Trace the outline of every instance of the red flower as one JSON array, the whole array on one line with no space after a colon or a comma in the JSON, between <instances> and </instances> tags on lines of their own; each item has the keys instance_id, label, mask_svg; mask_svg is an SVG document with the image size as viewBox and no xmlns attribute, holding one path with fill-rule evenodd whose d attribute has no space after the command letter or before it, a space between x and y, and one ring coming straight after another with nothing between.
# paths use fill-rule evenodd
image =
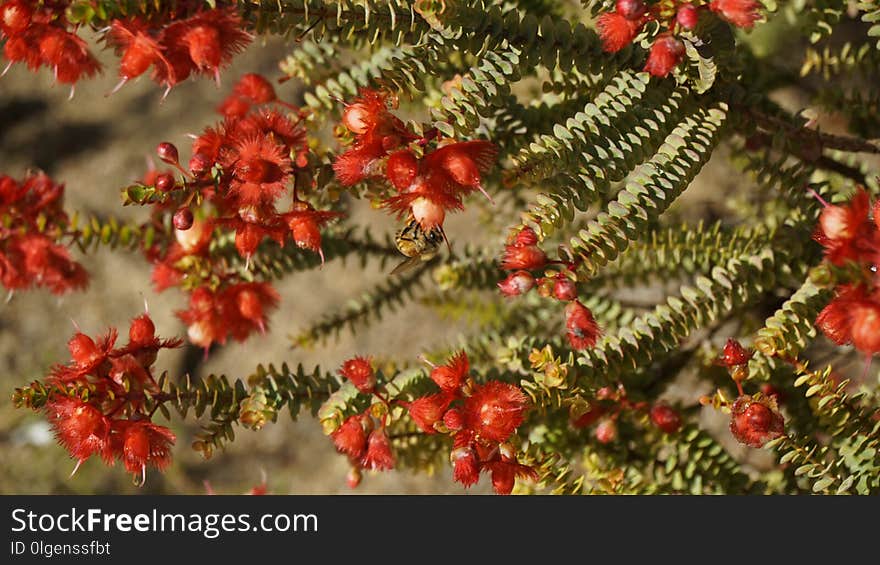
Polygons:
<instances>
[{"instance_id":1,"label":"red flower","mask_svg":"<svg viewBox=\"0 0 880 565\"><path fill-rule=\"evenodd\" d=\"M449 184L454 185L453 190L466 192L478 190L491 200L482 188L481 181L481 174L489 171L494 165L497 158L498 150L497 145L483 139L447 144L424 156L424 168L431 184ZM448 178L442 177L441 172L446 174ZM443 190L450 190L447 186Z\"/></svg>"},{"instance_id":2,"label":"red flower","mask_svg":"<svg viewBox=\"0 0 880 565\"><path fill-rule=\"evenodd\" d=\"M547 262L547 257L545 253L535 245L523 246L507 245L501 260L501 268L505 270L530 270L539 269L545 266Z\"/></svg>"},{"instance_id":3,"label":"red flower","mask_svg":"<svg viewBox=\"0 0 880 565\"><path fill-rule=\"evenodd\" d=\"M228 119L233 118L240 118L246 115L252 108L252 103L248 100L238 95L232 94L225 99L216 109L216 111Z\"/></svg>"},{"instance_id":4,"label":"red flower","mask_svg":"<svg viewBox=\"0 0 880 565\"><path fill-rule=\"evenodd\" d=\"M826 204L820 216L818 227L812 237L824 247L826 259L835 265L842 265L848 261L876 261L880 252L880 236L868 216L870 208L870 197L864 187L860 186L848 205L834 205Z\"/></svg>"},{"instance_id":5,"label":"red flower","mask_svg":"<svg viewBox=\"0 0 880 565\"><path fill-rule=\"evenodd\" d=\"M176 65L172 63L174 71L170 76L176 78L176 83L185 78L177 75L179 69L185 69L188 65L200 72L212 74L219 80L220 69L231 61L232 57L244 49L253 37L244 30L244 23L234 8L218 8L199 13L194 16L166 27L162 37L162 44L169 52L169 58L178 61ZM189 60L184 60L184 54Z\"/></svg>"},{"instance_id":6,"label":"red flower","mask_svg":"<svg viewBox=\"0 0 880 565\"><path fill-rule=\"evenodd\" d=\"M502 495L509 495L512 491L515 484L515 479L520 478L534 481L538 479L538 475L536 471L530 467L519 463L515 459L502 456L500 459L486 463L485 466L491 473L493 488L496 493Z\"/></svg>"},{"instance_id":7,"label":"red flower","mask_svg":"<svg viewBox=\"0 0 880 565\"><path fill-rule=\"evenodd\" d=\"M466 352L460 351L449 359L447 364L435 367L431 372L430 376L433 381L439 386L442 391L450 393L458 392L467 377L470 370L469 361Z\"/></svg>"},{"instance_id":8,"label":"red flower","mask_svg":"<svg viewBox=\"0 0 880 565\"><path fill-rule=\"evenodd\" d=\"M222 219L218 223L228 226L235 231L235 246L241 256L249 259L253 255L260 244L267 238L275 240L279 245L283 245L286 238L287 230L282 216L274 212L273 208L266 206L240 208L237 215Z\"/></svg>"},{"instance_id":9,"label":"red flower","mask_svg":"<svg viewBox=\"0 0 880 565\"><path fill-rule=\"evenodd\" d=\"M880 198L873 204L873 218L877 229L880 230Z\"/></svg>"},{"instance_id":10,"label":"red flower","mask_svg":"<svg viewBox=\"0 0 880 565\"><path fill-rule=\"evenodd\" d=\"M390 96L388 92L365 88L360 90L359 95L351 104L347 104L343 113L342 122L351 132L359 136L369 135L379 130L380 134L400 131L405 129L401 121L390 114L389 109L391 102Z\"/></svg>"},{"instance_id":11,"label":"red flower","mask_svg":"<svg viewBox=\"0 0 880 565\"><path fill-rule=\"evenodd\" d=\"M716 360L716 364L730 368L733 367L747 364L754 354L747 350L735 339L729 337L718 359Z\"/></svg>"},{"instance_id":12,"label":"red flower","mask_svg":"<svg viewBox=\"0 0 880 565\"><path fill-rule=\"evenodd\" d=\"M850 342L852 338L852 320L851 315L855 305L867 298L862 286L842 286L838 288L836 296L829 303L818 315L816 319L816 326L820 328L826 336L838 345L843 345Z\"/></svg>"},{"instance_id":13,"label":"red flower","mask_svg":"<svg viewBox=\"0 0 880 565\"><path fill-rule=\"evenodd\" d=\"M377 470L388 470L393 468L395 463L389 440L383 429L378 429L371 432L367 440L367 449L361 461L363 467L368 469Z\"/></svg>"},{"instance_id":14,"label":"red flower","mask_svg":"<svg viewBox=\"0 0 880 565\"><path fill-rule=\"evenodd\" d=\"M232 152L222 160L223 168L229 168L233 174L229 190L236 199L237 205L242 207L273 204L283 191L292 169L292 164L289 156L289 150L283 145L275 142L269 137L260 135L243 139L236 143Z\"/></svg>"},{"instance_id":15,"label":"red flower","mask_svg":"<svg viewBox=\"0 0 880 565\"><path fill-rule=\"evenodd\" d=\"M61 294L74 290L81 290L88 286L88 274L80 264L72 260L67 249L55 243L44 234L28 234L16 237L12 237L8 240L4 258L0 254L0 279L6 287L12 289L25 288L31 285L46 287L54 294Z\"/></svg>"},{"instance_id":16,"label":"red flower","mask_svg":"<svg viewBox=\"0 0 880 565\"><path fill-rule=\"evenodd\" d=\"M631 20L616 12L603 13L596 21L596 25L599 31L600 37L603 43L603 49L607 52L616 52L622 49L631 43L638 33L642 26L643 22L641 19L637 20Z\"/></svg>"},{"instance_id":17,"label":"red flower","mask_svg":"<svg viewBox=\"0 0 880 565\"><path fill-rule=\"evenodd\" d=\"M296 108L278 99L273 86L268 80L256 73L247 73L241 77L234 87L233 91L216 110L228 118L240 118L247 114L253 105L261 105L276 102L292 109Z\"/></svg>"},{"instance_id":18,"label":"red flower","mask_svg":"<svg viewBox=\"0 0 880 565\"><path fill-rule=\"evenodd\" d=\"M348 150L337 157L333 164L333 168L337 179L343 186L352 186L364 180L368 177L377 174L378 170L379 159L382 155L382 150L374 147L362 147Z\"/></svg>"},{"instance_id":19,"label":"red flower","mask_svg":"<svg viewBox=\"0 0 880 565\"><path fill-rule=\"evenodd\" d=\"M577 300L569 302L565 309L565 314L567 337L570 343L574 349L579 350L585 349L593 346L596 342L601 334L601 330L595 320L591 311Z\"/></svg>"},{"instance_id":20,"label":"red flower","mask_svg":"<svg viewBox=\"0 0 880 565\"><path fill-rule=\"evenodd\" d=\"M110 422L97 408L78 399L65 396L53 395L46 405L46 412L47 418L54 431L59 443L78 461L77 465L94 454L105 456L110 432Z\"/></svg>"},{"instance_id":21,"label":"red flower","mask_svg":"<svg viewBox=\"0 0 880 565\"><path fill-rule=\"evenodd\" d=\"M865 301L857 304L851 315L852 319L851 334L852 338L852 342L855 348L869 356L880 352L880 303L869 301Z\"/></svg>"},{"instance_id":22,"label":"red flower","mask_svg":"<svg viewBox=\"0 0 880 565\"><path fill-rule=\"evenodd\" d=\"M322 264L324 263L324 255L322 250L320 229L330 221L344 215L338 212L316 210L309 204L301 201L294 203L292 211L282 215L286 222L294 241L298 247L319 253Z\"/></svg>"},{"instance_id":23,"label":"red flower","mask_svg":"<svg viewBox=\"0 0 880 565\"><path fill-rule=\"evenodd\" d=\"M391 184L399 191L405 191L411 187L419 171L419 162L413 153L408 150L400 150L389 155L386 164L386 176Z\"/></svg>"},{"instance_id":24,"label":"red flower","mask_svg":"<svg viewBox=\"0 0 880 565\"><path fill-rule=\"evenodd\" d=\"M675 410L668 406L663 404L655 404L650 411L650 418L652 423L658 428L664 432L669 434L674 433L680 429L682 422L680 415Z\"/></svg>"},{"instance_id":25,"label":"red flower","mask_svg":"<svg viewBox=\"0 0 880 565\"><path fill-rule=\"evenodd\" d=\"M236 340L243 341L255 330L265 333L268 326L267 311L277 308L280 300L279 293L267 282L251 282L249 283L237 283L224 289L220 298L220 303L228 331Z\"/></svg>"},{"instance_id":26,"label":"red flower","mask_svg":"<svg viewBox=\"0 0 880 565\"><path fill-rule=\"evenodd\" d=\"M665 34L657 37L652 45L644 70L655 76L662 77L666 76L678 65L685 53L685 48L682 42L669 34Z\"/></svg>"},{"instance_id":27,"label":"red flower","mask_svg":"<svg viewBox=\"0 0 880 565\"><path fill-rule=\"evenodd\" d=\"M43 64L53 68L56 80L62 83L73 84L84 76L91 77L98 73L101 68L100 64L88 50L86 43L76 35L56 26L44 26L39 42L39 51Z\"/></svg>"},{"instance_id":28,"label":"red flower","mask_svg":"<svg viewBox=\"0 0 880 565\"><path fill-rule=\"evenodd\" d=\"M876 292L870 295L862 285L846 285L838 287L837 294L825 308L817 315L816 324L828 338L840 345L851 343L859 350L868 355L872 355L880 351L880 303Z\"/></svg>"},{"instance_id":29,"label":"red flower","mask_svg":"<svg viewBox=\"0 0 880 565\"><path fill-rule=\"evenodd\" d=\"M228 328L222 312L219 296L206 287L199 287L192 292L188 309L176 313L181 320L188 325L187 335L191 343L207 349L215 342L225 344L228 333Z\"/></svg>"},{"instance_id":30,"label":"red flower","mask_svg":"<svg viewBox=\"0 0 880 565\"><path fill-rule=\"evenodd\" d=\"M8 37L12 37L25 31L31 22L33 14L33 9L26 0L11 0L0 4L0 30Z\"/></svg>"},{"instance_id":31,"label":"red flower","mask_svg":"<svg viewBox=\"0 0 880 565\"><path fill-rule=\"evenodd\" d=\"M278 100L274 88L270 82L259 74L253 73L247 73L241 77L234 87L233 91L235 95L246 99L258 105L269 103Z\"/></svg>"},{"instance_id":32,"label":"red flower","mask_svg":"<svg viewBox=\"0 0 880 565\"><path fill-rule=\"evenodd\" d=\"M479 479L480 467L476 452L470 447L459 447L452 450L450 457L453 464L453 479L463 485L467 488L477 483Z\"/></svg>"},{"instance_id":33,"label":"red flower","mask_svg":"<svg viewBox=\"0 0 880 565\"><path fill-rule=\"evenodd\" d=\"M67 343L71 358L71 364L64 366L54 366L52 373L53 379L62 383L75 381L93 373L108 360L112 352L117 336L116 330L112 328L102 337L96 341L81 332L77 332Z\"/></svg>"},{"instance_id":34,"label":"red flower","mask_svg":"<svg viewBox=\"0 0 880 565\"><path fill-rule=\"evenodd\" d=\"M756 21L761 17L759 12L760 4L754 0L713 0L709 5L711 10L721 15L721 17L736 26L746 29L751 29Z\"/></svg>"},{"instance_id":35,"label":"red flower","mask_svg":"<svg viewBox=\"0 0 880 565\"><path fill-rule=\"evenodd\" d=\"M112 22L106 40L109 45L115 48L117 54L121 56L119 74L122 81L117 88L121 87L124 83L145 73L150 66L156 64L164 66L166 73L171 72L170 63L165 59L158 41L150 35L147 25L139 20L133 19L125 21L117 19Z\"/></svg>"},{"instance_id":36,"label":"red flower","mask_svg":"<svg viewBox=\"0 0 880 565\"><path fill-rule=\"evenodd\" d=\"M154 363L159 349L164 348L177 348L184 342L180 338L162 339L156 336L154 324L149 315L146 313L133 319L129 329L129 342L121 351L135 357L142 366L149 367Z\"/></svg>"},{"instance_id":37,"label":"red flower","mask_svg":"<svg viewBox=\"0 0 880 565\"><path fill-rule=\"evenodd\" d=\"M422 431L428 434L434 434L437 430L433 427L436 423L442 421L443 416L455 398L454 394L443 392L418 398L406 404L410 416Z\"/></svg>"},{"instance_id":38,"label":"red flower","mask_svg":"<svg viewBox=\"0 0 880 565\"><path fill-rule=\"evenodd\" d=\"M528 271L520 270L511 274L502 281L496 283L503 295L509 297L517 296L525 293L532 289L535 285L535 279Z\"/></svg>"},{"instance_id":39,"label":"red flower","mask_svg":"<svg viewBox=\"0 0 880 565\"><path fill-rule=\"evenodd\" d=\"M396 157L389 177L402 192L383 201L383 206L402 215L412 213L425 230L442 224L446 211L463 209L462 196L478 190L491 199L482 187L481 174L491 169L497 156L497 147L489 141L478 140L447 144L425 155L419 164L419 175L412 178L412 163L406 163L409 159L402 156Z\"/></svg>"},{"instance_id":40,"label":"red flower","mask_svg":"<svg viewBox=\"0 0 880 565\"><path fill-rule=\"evenodd\" d=\"M140 476L142 481L145 477L146 466L151 465L162 471L171 463L171 448L176 440L176 436L168 428L154 424L147 420L117 420L112 423L111 445L112 453L117 457L121 459L127 471Z\"/></svg>"},{"instance_id":41,"label":"red flower","mask_svg":"<svg viewBox=\"0 0 880 565\"><path fill-rule=\"evenodd\" d=\"M341 426L330 435L338 451L346 454L355 459L361 458L365 453L367 446L367 438L362 424L361 415L354 415L346 419Z\"/></svg>"},{"instance_id":42,"label":"red flower","mask_svg":"<svg viewBox=\"0 0 880 565\"><path fill-rule=\"evenodd\" d=\"M782 436L784 432L784 418L778 411L775 400L771 397L752 397L740 396L734 403L731 409L731 419L729 427L730 431L739 442L751 447L759 448L769 441Z\"/></svg>"},{"instance_id":43,"label":"red flower","mask_svg":"<svg viewBox=\"0 0 880 565\"><path fill-rule=\"evenodd\" d=\"M526 226L517 232L513 238L513 240L508 242L509 246L519 247L532 246L536 245L539 241L537 233L530 227Z\"/></svg>"},{"instance_id":44,"label":"red flower","mask_svg":"<svg viewBox=\"0 0 880 565\"><path fill-rule=\"evenodd\" d=\"M344 362L340 370L340 374L351 382L361 393L368 393L372 392L376 384L376 377L369 358L358 356Z\"/></svg>"},{"instance_id":45,"label":"red flower","mask_svg":"<svg viewBox=\"0 0 880 565\"><path fill-rule=\"evenodd\" d=\"M463 430L466 424L465 417L461 410L454 408L450 409L444 414L443 419L444 424L448 429L456 432Z\"/></svg>"},{"instance_id":46,"label":"red flower","mask_svg":"<svg viewBox=\"0 0 880 565\"><path fill-rule=\"evenodd\" d=\"M493 441L502 442L506 441L523 421L527 402L527 398L520 388L514 385L497 381L489 381L485 384L476 386L472 395L465 399L463 410L467 428L480 437Z\"/></svg>"}]
</instances>

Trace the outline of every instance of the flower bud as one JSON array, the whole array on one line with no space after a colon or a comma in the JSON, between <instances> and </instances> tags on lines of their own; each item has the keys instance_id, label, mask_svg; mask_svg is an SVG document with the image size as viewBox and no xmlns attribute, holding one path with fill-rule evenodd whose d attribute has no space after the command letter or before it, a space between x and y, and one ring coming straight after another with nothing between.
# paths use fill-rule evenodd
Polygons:
<instances>
[{"instance_id":1,"label":"flower bud","mask_svg":"<svg viewBox=\"0 0 880 565\"><path fill-rule=\"evenodd\" d=\"M376 384L375 374L369 358L357 356L344 362L340 370L340 374L354 384L359 391L364 393L368 393L372 392Z\"/></svg>"},{"instance_id":2,"label":"flower bud","mask_svg":"<svg viewBox=\"0 0 880 565\"><path fill-rule=\"evenodd\" d=\"M682 424L681 416L675 410L668 406L663 404L655 404L650 411L650 418L652 423L658 428L664 432L670 434L679 430Z\"/></svg>"},{"instance_id":3,"label":"flower bud","mask_svg":"<svg viewBox=\"0 0 880 565\"><path fill-rule=\"evenodd\" d=\"M628 20L637 20L645 14L646 10L645 3L641 0L616 0L616 12Z\"/></svg>"},{"instance_id":4,"label":"flower bud","mask_svg":"<svg viewBox=\"0 0 880 565\"><path fill-rule=\"evenodd\" d=\"M726 343L719 358L716 360L716 364L730 368L747 364L753 354L744 348L737 340L730 338Z\"/></svg>"},{"instance_id":5,"label":"flower bud","mask_svg":"<svg viewBox=\"0 0 880 565\"><path fill-rule=\"evenodd\" d=\"M595 436L598 441L603 444L607 444L612 442L618 437L618 431L616 421L612 418L605 418L599 422L595 430Z\"/></svg>"},{"instance_id":6,"label":"flower bud","mask_svg":"<svg viewBox=\"0 0 880 565\"><path fill-rule=\"evenodd\" d=\"M470 487L478 481L479 477L479 464L476 453L471 447L460 447L452 450L450 457L453 464L453 479L466 487Z\"/></svg>"},{"instance_id":7,"label":"flower bud","mask_svg":"<svg viewBox=\"0 0 880 565\"><path fill-rule=\"evenodd\" d=\"M517 246L527 246L536 245L538 242L538 237L535 231L530 227L523 227L516 235L512 243L510 244Z\"/></svg>"},{"instance_id":8,"label":"flower bud","mask_svg":"<svg viewBox=\"0 0 880 565\"><path fill-rule=\"evenodd\" d=\"M131 321L129 333L129 341L134 344L149 344L155 339L155 326L148 314L144 314Z\"/></svg>"},{"instance_id":9,"label":"flower bud","mask_svg":"<svg viewBox=\"0 0 880 565\"><path fill-rule=\"evenodd\" d=\"M534 245L523 246L515 245L509 245L505 249L501 262L501 268L505 270L528 270L539 269L545 266L547 261L547 257L541 249Z\"/></svg>"},{"instance_id":10,"label":"flower bud","mask_svg":"<svg viewBox=\"0 0 880 565\"><path fill-rule=\"evenodd\" d=\"M741 395L734 403L731 409L731 419L729 427L730 431L739 442L751 447L760 448L769 441L782 436L784 432L784 419L777 409L775 400L771 397L758 399Z\"/></svg>"},{"instance_id":11,"label":"flower bud","mask_svg":"<svg viewBox=\"0 0 880 565\"><path fill-rule=\"evenodd\" d=\"M194 216L192 212L189 208L184 207L177 210L173 216L173 224L175 229L183 231L189 230L192 226L194 221Z\"/></svg>"},{"instance_id":12,"label":"flower bud","mask_svg":"<svg viewBox=\"0 0 880 565\"><path fill-rule=\"evenodd\" d=\"M162 142L157 147L157 155L162 161L169 164L176 165L179 163L179 154L175 145L168 142Z\"/></svg>"},{"instance_id":13,"label":"flower bud","mask_svg":"<svg viewBox=\"0 0 880 565\"><path fill-rule=\"evenodd\" d=\"M553 289L553 293L556 298L561 301L568 301L575 300L578 296L575 282L565 277L560 277L556 279Z\"/></svg>"},{"instance_id":14,"label":"flower bud","mask_svg":"<svg viewBox=\"0 0 880 565\"><path fill-rule=\"evenodd\" d=\"M354 103L346 107L343 113L342 122L353 134L360 135L365 133L370 129L371 125L375 120L373 113L365 104L359 103Z\"/></svg>"},{"instance_id":15,"label":"flower bud","mask_svg":"<svg viewBox=\"0 0 880 565\"><path fill-rule=\"evenodd\" d=\"M691 30L695 28L698 22L699 16L699 11L693 4L682 4L678 9L676 16L676 21L683 29Z\"/></svg>"},{"instance_id":16,"label":"flower bud","mask_svg":"<svg viewBox=\"0 0 880 565\"><path fill-rule=\"evenodd\" d=\"M348 472L346 476L346 482L349 488L353 489L357 487L361 483L362 477L362 473L359 467L351 467Z\"/></svg>"},{"instance_id":17,"label":"flower bud","mask_svg":"<svg viewBox=\"0 0 880 565\"><path fill-rule=\"evenodd\" d=\"M3 3L0 7L0 31L2 31L8 36L10 36L24 32L30 24L33 16L33 9L25 2L21 0L11 0L13 1Z\"/></svg>"},{"instance_id":18,"label":"flower bud","mask_svg":"<svg viewBox=\"0 0 880 565\"><path fill-rule=\"evenodd\" d=\"M169 192L175 188L176 184L173 176L167 173L161 173L156 178L155 185L156 189L162 192Z\"/></svg>"},{"instance_id":19,"label":"flower bud","mask_svg":"<svg viewBox=\"0 0 880 565\"><path fill-rule=\"evenodd\" d=\"M502 295L509 297L517 296L525 293L532 289L535 285L535 278L527 271L521 270L513 273L503 280L497 283Z\"/></svg>"}]
</instances>

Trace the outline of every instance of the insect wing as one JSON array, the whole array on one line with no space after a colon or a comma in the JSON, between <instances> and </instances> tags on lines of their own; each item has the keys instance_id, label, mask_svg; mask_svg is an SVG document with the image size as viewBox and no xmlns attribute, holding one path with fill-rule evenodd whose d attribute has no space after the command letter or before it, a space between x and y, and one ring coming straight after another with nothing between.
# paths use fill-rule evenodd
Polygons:
<instances>
[{"instance_id":1,"label":"insect wing","mask_svg":"<svg viewBox=\"0 0 880 565\"><path fill-rule=\"evenodd\" d=\"M421 256L415 255L417 256L409 257L397 265L390 273L390 275L401 275L411 271L421 264L422 264L423 260Z\"/></svg>"}]
</instances>

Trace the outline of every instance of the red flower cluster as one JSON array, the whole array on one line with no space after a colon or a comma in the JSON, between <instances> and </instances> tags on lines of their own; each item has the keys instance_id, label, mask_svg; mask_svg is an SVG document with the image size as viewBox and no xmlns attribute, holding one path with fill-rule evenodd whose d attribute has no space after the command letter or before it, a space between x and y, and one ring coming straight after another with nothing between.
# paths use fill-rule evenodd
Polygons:
<instances>
[{"instance_id":1,"label":"red flower cluster","mask_svg":"<svg viewBox=\"0 0 880 565\"><path fill-rule=\"evenodd\" d=\"M99 72L101 66L87 48L85 41L69 30L73 27L65 15L68 2L49 2L41 3L25 0L10 0L0 4L0 39L5 39L3 54L9 62L7 69L14 63L25 63L32 71L44 66L52 69L55 79L59 82L73 85L83 77L91 77Z\"/></svg>"},{"instance_id":2,"label":"red flower cluster","mask_svg":"<svg viewBox=\"0 0 880 565\"><path fill-rule=\"evenodd\" d=\"M432 151L424 148L437 134L436 130L421 138L408 129L405 124L390 111L394 105L387 93L364 88L357 99L345 108L341 122L354 137L352 147L338 156L333 165L338 181L346 187L370 178L384 178L396 189L397 194L383 200L383 206L403 216L410 214L427 230L443 225L446 211L463 209L462 197L478 190L489 198L482 186L482 176L494 166L497 155L497 147L489 141L441 142Z\"/></svg>"},{"instance_id":3,"label":"red flower cluster","mask_svg":"<svg viewBox=\"0 0 880 565\"><path fill-rule=\"evenodd\" d=\"M372 410L369 408L362 413L349 416L330 436L339 452L347 455L352 466L348 479L349 486L354 489L361 481L361 469L380 470L391 470L394 466L395 460L386 430L388 413L379 418L373 416ZM368 358L356 357L343 363L339 373L352 382L360 392L372 394L390 411L390 406L386 398L375 388L376 384L375 374Z\"/></svg>"},{"instance_id":4,"label":"red flower cluster","mask_svg":"<svg viewBox=\"0 0 880 565\"><path fill-rule=\"evenodd\" d=\"M147 313L131 321L128 344L116 348L117 332L113 329L96 340L78 331L67 344L72 358L70 364L54 366L47 381L52 390L45 405L46 414L59 442L78 461L74 473L81 463L93 455L98 455L109 465L121 459L127 471L135 475L137 484L143 484L148 464L162 470L171 462L171 448L176 438L170 430L151 422L151 415L145 412L146 394L157 395L160 391L150 371L160 349L177 347L183 342L178 339L163 340L155 335L155 326Z\"/></svg>"},{"instance_id":5,"label":"red flower cluster","mask_svg":"<svg viewBox=\"0 0 880 565\"><path fill-rule=\"evenodd\" d=\"M56 294L87 287L88 275L80 264L72 260L67 249L57 242L63 232L68 220L62 206L64 186L55 183L45 174L30 174L21 182L4 175L0 175L0 249L0 282L11 291L37 286L44 287Z\"/></svg>"},{"instance_id":6,"label":"red flower cluster","mask_svg":"<svg viewBox=\"0 0 880 565\"><path fill-rule=\"evenodd\" d=\"M179 183L167 173L149 175L157 192L164 194L154 206L154 221L161 225L166 214L178 206L174 213L175 241L167 245L156 245L148 251L148 257L154 263L153 282L158 290L186 282L192 291L189 309L178 313L189 326L190 341L208 349L212 343L224 343L229 336L242 341L255 330L266 331L266 313L278 304L278 293L267 283L245 282L237 271L229 270L226 259L213 253L211 243L215 235L227 230L234 232L234 242L239 254L248 260L266 239L285 245L289 237L298 247L319 253L323 262L320 228L340 213L315 210L312 205L300 198L296 188L298 175L307 178L309 165L306 133L299 121L266 104L288 105L280 101L270 83L259 75L247 74L237 83L231 96L220 108L228 114L221 123L206 130L194 140L188 170L181 165L177 148L168 142L160 144L157 151L163 161L172 165L185 175ZM278 211L277 204L294 185L292 202L288 211ZM211 204L192 212L193 202L203 202ZM208 271L212 276L198 275Z\"/></svg>"},{"instance_id":7,"label":"red flower cluster","mask_svg":"<svg viewBox=\"0 0 880 565\"><path fill-rule=\"evenodd\" d=\"M594 346L602 332L593 317L592 312L578 300L577 288L572 266L567 266L571 277L564 272L551 276L535 278L529 271L543 268L551 263L561 263L557 261L549 261L546 255L538 246L538 236L531 227L524 227L510 235L501 260L501 268L514 272L497 284L502 294L508 297L519 296L537 287L540 296L549 297L568 303L565 309L566 335L572 347L579 350Z\"/></svg>"},{"instance_id":8,"label":"red flower cluster","mask_svg":"<svg viewBox=\"0 0 880 565\"><path fill-rule=\"evenodd\" d=\"M609 387L603 387L597 391L587 410L570 421L574 428L584 428L597 424L593 434L599 442L605 444L615 441L618 436L617 422L622 414L629 412L643 413L648 409L648 418L651 424L665 433L670 434L677 432L682 427L682 420L680 414L674 409L663 403L658 403L650 407L647 402L634 402L629 398L625 389L622 385L618 385L616 390Z\"/></svg>"},{"instance_id":9,"label":"red flower cluster","mask_svg":"<svg viewBox=\"0 0 880 565\"><path fill-rule=\"evenodd\" d=\"M234 55L243 50L252 39L251 35L244 30L244 22L233 7L197 11L189 17L176 21L153 22L137 18L113 21L104 39L121 57L119 71L121 81L117 89L130 80L143 74L152 66L152 79L161 85L166 86L166 94L172 87L186 79L193 73L207 74L215 77L219 85L219 71L228 64Z\"/></svg>"},{"instance_id":10,"label":"red flower cluster","mask_svg":"<svg viewBox=\"0 0 880 565\"><path fill-rule=\"evenodd\" d=\"M531 468L518 462L513 447L507 442L523 421L528 399L519 387L499 381L490 381L479 385L469 377L470 367L467 355L462 351L452 357L445 365L434 366L430 376L440 389L438 393L421 397L404 404L416 425L426 434L447 433L453 435L453 449L451 453L454 479L467 487L477 483L481 471L487 471L491 474L494 491L499 494L510 494L517 477L537 480L537 473Z\"/></svg>"},{"instance_id":11,"label":"red flower cluster","mask_svg":"<svg viewBox=\"0 0 880 565\"><path fill-rule=\"evenodd\" d=\"M180 3L175 10L155 15L148 19L137 17L111 20L103 39L120 57L119 73L121 80L115 91L128 81L144 74L152 67L151 77L157 83L166 86L166 94L174 86L195 73L212 75L219 81L220 70L253 39L245 29L244 22L234 7L203 9L196 2ZM83 77L92 77L101 70L98 62L88 49L84 40L77 36L75 26L68 20L67 11L71 1L36 2L25 0L9 0L0 4L0 38L5 38L4 53L10 64L21 62L33 70L45 66L51 68L57 81L73 85Z\"/></svg>"},{"instance_id":12,"label":"red flower cluster","mask_svg":"<svg viewBox=\"0 0 880 565\"><path fill-rule=\"evenodd\" d=\"M541 269L548 264L548 259L545 253L538 246L538 237L535 231L529 227L524 227L509 238L503 255L501 259L501 268L510 271L521 271L513 274L521 277L524 271ZM498 284L505 296L514 296L515 285L505 289L504 285L510 284L503 282ZM525 271L525 275L530 275Z\"/></svg>"},{"instance_id":13,"label":"red flower cluster","mask_svg":"<svg viewBox=\"0 0 880 565\"><path fill-rule=\"evenodd\" d=\"M191 343L207 349L214 343L225 344L230 336L239 341L243 341L256 330L264 334L268 326L266 312L277 307L281 296L266 282L237 282L213 291L206 287L196 288L190 296L189 309L176 312L178 316L188 327L187 335Z\"/></svg>"},{"instance_id":14,"label":"red flower cluster","mask_svg":"<svg viewBox=\"0 0 880 565\"><path fill-rule=\"evenodd\" d=\"M869 196L863 187L859 187L848 205L836 206L822 201L824 205L814 237L824 248L826 261L837 266L848 264L856 265L863 275L854 282L838 285L834 299L817 315L816 324L828 338L840 345L852 344L869 358L880 351L880 280L876 271L880 263L880 199L873 206L873 222L869 215L872 207Z\"/></svg>"},{"instance_id":15,"label":"red flower cluster","mask_svg":"<svg viewBox=\"0 0 880 565\"><path fill-rule=\"evenodd\" d=\"M721 0L681 2L677 0L653 3L649 6L642 0L616 0L615 11L601 14L596 23L606 52L615 52L621 50L632 42L648 21L657 21L664 30L654 39L644 70L655 76L665 77L679 64L685 53L684 44L674 35L681 30L693 30L697 25L701 12L711 11L735 26L750 29L760 17L759 11L760 5L756 0Z\"/></svg>"}]
</instances>

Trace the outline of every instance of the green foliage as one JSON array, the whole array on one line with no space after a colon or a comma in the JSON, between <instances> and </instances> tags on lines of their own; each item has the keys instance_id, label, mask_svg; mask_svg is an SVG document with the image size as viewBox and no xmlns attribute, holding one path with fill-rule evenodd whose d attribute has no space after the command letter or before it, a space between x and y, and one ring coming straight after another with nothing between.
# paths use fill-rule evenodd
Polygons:
<instances>
[{"instance_id":1,"label":"green foliage","mask_svg":"<svg viewBox=\"0 0 880 565\"><path fill-rule=\"evenodd\" d=\"M876 192L880 95L875 87L880 65L880 10L876 2L832 0L764 3L767 28L741 33L707 11L696 30L676 32L684 42L684 61L673 75L661 79L644 72L646 52L660 28L656 20L647 25L632 44L614 53L605 52L593 21L615 6L612 0L574 2L462 0L269 0L237 2L258 33L293 38L291 52L279 66L287 79L299 82L319 171L307 196L335 208L348 206L348 196L380 197L389 187L369 181L345 193L332 178L331 162L339 147L330 134L342 108L365 87L388 89L400 103L399 112L419 135L490 140L499 147L499 165L481 183L497 199L494 207L468 199L487 228L481 243L463 242L451 257L432 260L405 274L381 279L363 295L306 324L291 340L295 348L321 346L344 331L363 332L388 314L418 304L465 328L458 344L470 355L474 384L495 380L520 386L530 399L530 411L510 443L539 479L517 485L522 492L586 493L877 493L880 489L880 435L876 382L862 382L858 392L832 379L832 367L846 356L836 348L822 371L812 370L813 359L830 350L827 340L817 339L816 316L834 295L813 234L824 200L838 205L848 200L856 182ZM382 396L364 393L327 372L259 366L245 381L222 376L162 378L150 406L206 420L195 447L207 456L233 438L235 425L257 430L287 409L293 419L306 409L331 433L350 415L368 413L385 422L399 465L429 472L448 467L451 437L419 430L407 414L406 403L437 391L427 368L398 359L383 361L376 377ZM773 471L746 469L726 429L701 429L698 387L734 388L724 371L708 362L727 337L741 338L756 350L740 385L772 384L792 396L783 405L785 435L767 444L779 457ZM595 346L577 351L566 337L564 306L547 288L508 300L498 294L504 238L524 226L534 227L551 262L531 272L538 280L571 270L581 303L590 309L603 331ZM244 280L277 280L321 265L319 256L295 246L264 242L249 260L241 260L232 234L212 240L210 252ZM325 261L344 263L347 270L376 266L383 273L402 258L390 236L379 236L344 219L322 231ZM141 250L170 239L170 226L73 217L62 234L85 252L104 246ZM593 429L573 423L605 391L621 387L638 407L614 414L620 435L612 442L598 441ZM687 380L697 381L675 402L684 422L679 430L661 434L646 409ZM78 21L94 25L116 14L127 14L142 3L77 2ZM799 109L805 99L842 115L846 131L833 130ZM125 204L153 204L169 198L151 187L132 185L123 191ZM16 392L16 403L38 409L45 404L49 389L36 382ZM708 179L695 200L679 201L706 167ZM439 344L425 355L435 361L448 357L447 346Z\"/></svg>"}]
</instances>

